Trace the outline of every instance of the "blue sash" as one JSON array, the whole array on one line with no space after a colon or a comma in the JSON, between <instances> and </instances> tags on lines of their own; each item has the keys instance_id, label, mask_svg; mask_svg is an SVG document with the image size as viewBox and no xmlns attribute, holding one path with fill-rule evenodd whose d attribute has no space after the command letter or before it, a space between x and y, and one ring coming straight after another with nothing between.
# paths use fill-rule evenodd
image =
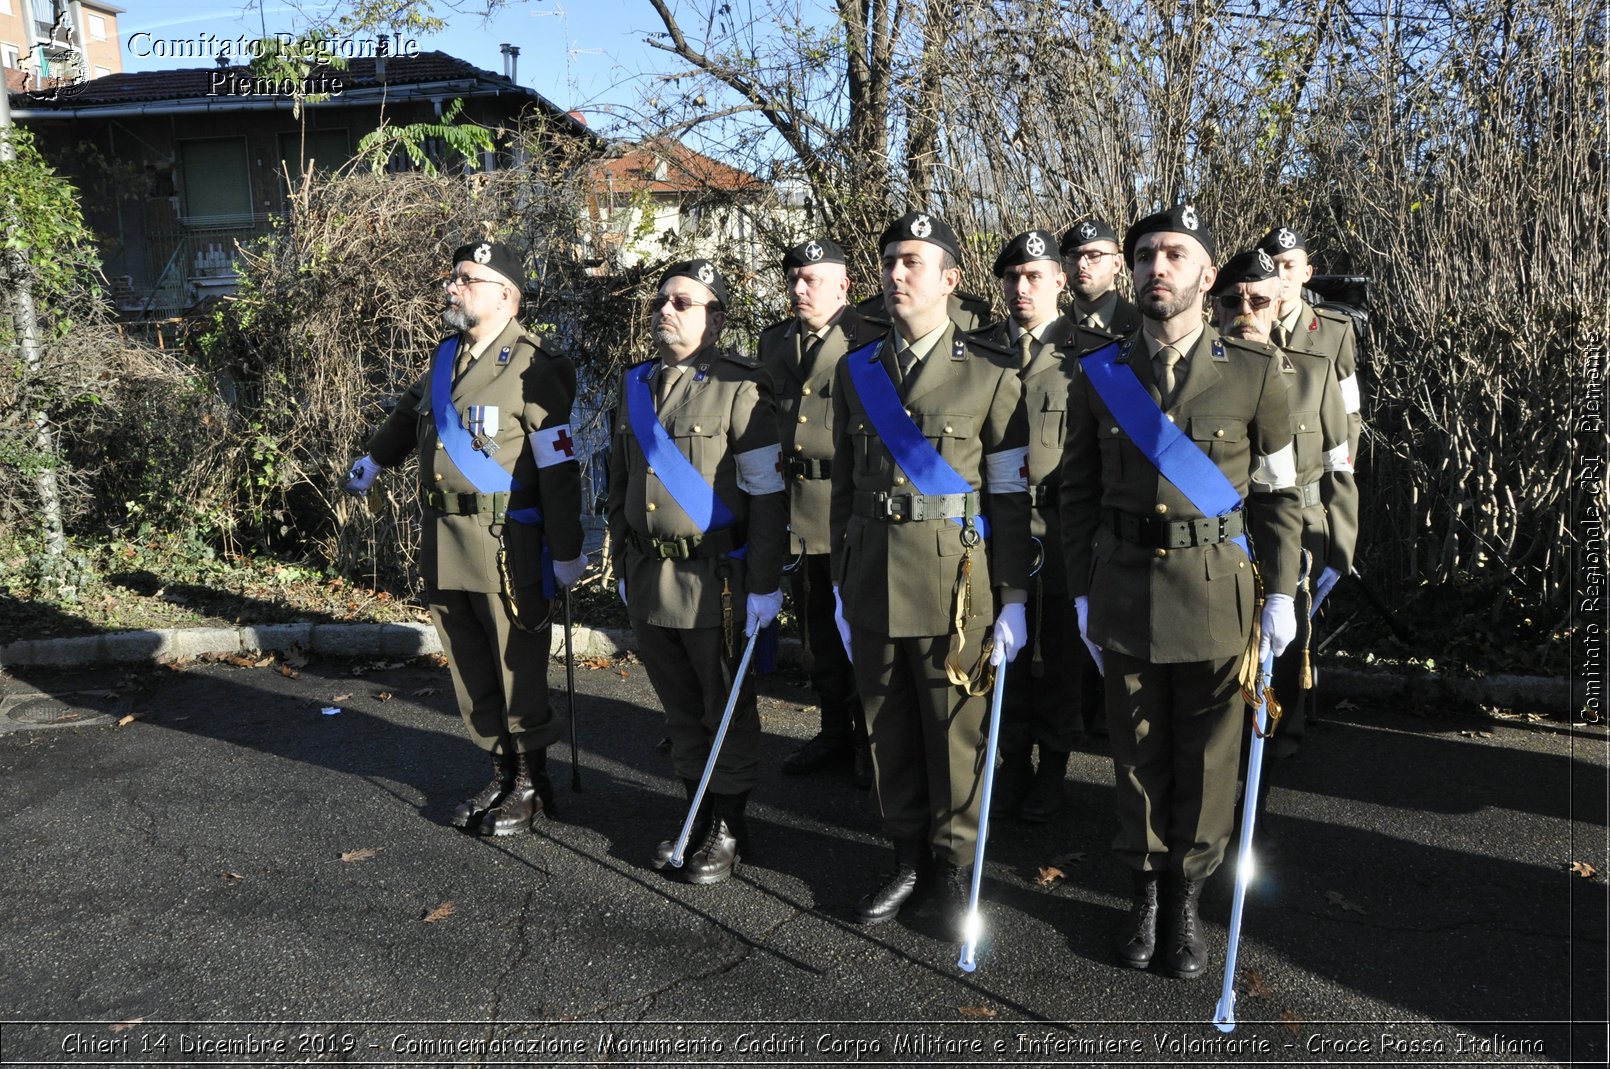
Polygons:
<instances>
[{"instance_id":1,"label":"blue sash","mask_svg":"<svg viewBox=\"0 0 1610 1069\"><path fill-rule=\"evenodd\" d=\"M857 393L878 436L897 464L907 475L918 492L924 496L974 493L972 485L948 464L907 413L893 383L878 359L880 342L874 341L846 357ZM973 516L973 525L981 536L989 536L986 516ZM966 528L963 518L952 517L950 521Z\"/></svg>"},{"instance_id":2,"label":"blue sash","mask_svg":"<svg viewBox=\"0 0 1610 1069\"><path fill-rule=\"evenodd\" d=\"M1081 364L1092 385L1122 429L1164 478L1182 492L1204 516L1222 516L1242 506L1242 498L1212 460L1166 416L1140 383L1131 366L1115 362L1122 349L1119 342L1113 342L1081 358ZM1244 533L1232 539L1251 559L1252 551Z\"/></svg>"},{"instance_id":3,"label":"blue sash","mask_svg":"<svg viewBox=\"0 0 1610 1069\"><path fill-rule=\"evenodd\" d=\"M439 441L450 460L482 494L505 493L512 494L522 488L503 467L474 447L471 436L464 427L451 399L453 368L462 340L456 336L442 342L434 355L431 376L431 398L434 424ZM549 546L543 537L541 567L545 596L553 597L556 589ZM533 505L507 511L508 519L528 525L538 525L543 521L539 509Z\"/></svg>"},{"instance_id":4,"label":"blue sash","mask_svg":"<svg viewBox=\"0 0 1610 1069\"><path fill-rule=\"evenodd\" d=\"M737 518L689 459L683 455L658 419L648 381L661 362L653 359L627 372L626 379L626 399L629 424L650 468L702 534L732 526ZM727 555L742 558L747 547L742 547Z\"/></svg>"}]
</instances>

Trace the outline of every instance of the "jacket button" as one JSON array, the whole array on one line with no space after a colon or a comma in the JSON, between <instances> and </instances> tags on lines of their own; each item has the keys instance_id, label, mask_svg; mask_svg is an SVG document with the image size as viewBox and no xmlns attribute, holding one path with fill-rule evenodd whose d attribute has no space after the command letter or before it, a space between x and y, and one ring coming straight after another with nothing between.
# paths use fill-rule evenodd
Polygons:
<instances>
[{"instance_id":1,"label":"jacket button","mask_svg":"<svg viewBox=\"0 0 1610 1069\"><path fill-rule=\"evenodd\" d=\"M1174 415L1168 414L1166 417L1171 424L1176 422Z\"/></svg>"},{"instance_id":2,"label":"jacket button","mask_svg":"<svg viewBox=\"0 0 1610 1069\"><path fill-rule=\"evenodd\" d=\"M434 476L435 481L439 482L443 481L444 477L443 473L436 473Z\"/></svg>"},{"instance_id":3,"label":"jacket button","mask_svg":"<svg viewBox=\"0 0 1610 1069\"><path fill-rule=\"evenodd\" d=\"M646 511L651 512L655 511L657 507L656 503L652 502L648 502L646 505Z\"/></svg>"},{"instance_id":4,"label":"jacket button","mask_svg":"<svg viewBox=\"0 0 1610 1069\"><path fill-rule=\"evenodd\" d=\"M947 425L943 427L943 432L947 434L953 433L953 429L951 425Z\"/></svg>"},{"instance_id":5,"label":"jacket button","mask_svg":"<svg viewBox=\"0 0 1610 1069\"><path fill-rule=\"evenodd\" d=\"M1306 425L1307 424L1303 423L1298 426L1298 430L1306 430Z\"/></svg>"},{"instance_id":6,"label":"jacket button","mask_svg":"<svg viewBox=\"0 0 1610 1069\"><path fill-rule=\"evenodd\" d=\"M1243 569L1245 568L1246 562L1241 560L1238 564L1238 568Z\"/></svg>"},{"instance_id":7,"label":"jacket button","mask_svg":"<svg viewBox=\"0 0 1610 1069\"><path fill-rule=\"evenodd\" d=\"M655 470L652 466L646 467L646 474L649 476L655 476Z\"/></svg>"},{"instance_id":8,"label":"jacket button","mask_svg":"<svg viewBox=\"0 0 1610 1069\"><path fill-rule=\"evenodd\" d=\"M692 432L696 434L702 433L702 429L700 425L694 425L692 428Z\"/></svg>"},{"instance_id":9,"label":"jacket button","mask_svg":"<svg viewBox=\"0 0 1610 1069\"><path fill-rule=\"evenodd\" d=\"M804 449L803 444L795 443L794 448L795 453L802 453Z\"/></svg>"},{"instance_id":10,"label":"jacket button","mask_svg":"<svg viewBox=\"0 0 1610 1069\"><path fill-rule=\"evenodd\" d=\"M438 440L436 444L436 450L444 450L445 448L444 443Z\"/></svg>"},{"instance_id":11,"label":"jacket button","mask_svg":"<svg viewBox=\"0 0 1610 1069\"><path fill-rule=\"evenodd\" d=\"M896 475L893 481L895 485L905 485L907 480L904 476Z\"/></svg>"},{"instance_id":12,"label":"jacket button","mask_svg":"<svg viewBox=\"0 0 1610 1069\"><path fill-rule=\"evenodd\" d=\"M1165 558L1167 555L1167 550L1160 547L1155 550L1155 558Z\"/></svg>"},{"instance_id":13,"label":"jacket button","mask_svg":"<svg viewBox=\"0 0 1610 1069\"><path fill-rule=\"evenodd\" d=\"M803 415L797 416L797 421L799 424L803 424L807 423L807 417Z\"/></svg>"},{"instance_id":14,"label":"jacket button","mask_svg":"<svg viewBox=\"0 0 1610 1069\"><path fill-rule=\"evenodd\" d=\"M807 386L802 388L802 396L810 396L812 392L810 388Z\"/></svg>"},{"instance_id":15,"label":"jacket button","mask_svg":"<svg viewBox=\"0 0 1610 1069\"><path fill-rule=\"evenodd\" d=\"M797 475L796 476L796 481L803 482L806 480L806 476L802 473Z\"/></svg>"},{"instance_id":16,"label":"jacket button","mask_svg":"<svg viewBox=\"0 0 1610 1069\"><path fill-rule=\"evenodd\" d=\"M1155 512L1159 515L1167 514L1168 509L1166 503L1158 503L1155 507Z\"/></svg>"},{"instance_id":17,"label":"jacket button","mask_svg":"<svg viewBox=\"0 0 1610 1069\"><path fill-rule=\"evenodd\" d=\"M1118 426L1110 427L1109 432L1112 435L1116 435L1120 433Z\"/></svg>"},{"instance_id":18,"label":"jacket button","mask_svg":"<svg viewBox=\"0 0 1610 1069\"><path fill-rule=\"evenodd\" d=\"M1224 432L1222 428L1215 430L1215 438L1224 438Z\"/></svg>"}]
</instances>

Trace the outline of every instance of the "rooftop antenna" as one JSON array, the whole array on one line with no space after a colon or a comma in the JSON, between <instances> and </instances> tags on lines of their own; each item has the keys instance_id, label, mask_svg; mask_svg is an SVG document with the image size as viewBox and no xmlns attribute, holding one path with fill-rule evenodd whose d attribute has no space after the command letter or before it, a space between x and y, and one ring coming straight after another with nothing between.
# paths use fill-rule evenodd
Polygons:
<instances>
[{"instance_id":1,"label":"rooftop antenna","mask_svg":"<svg viewBox=\"0 0 1610 1069\"><path fill-rule=\"evenodd\" d=\"M560 1L556 0L553 11L532 11L530 17L559 17L566 43L566 83L569 99L566 104L567 108L574 107L579 93L574 71L574 58L580 54L603 55L605 50L599 48L585 49L577 48L569 33L568 24L568 14Z\"/></svg>"}]
</instances>

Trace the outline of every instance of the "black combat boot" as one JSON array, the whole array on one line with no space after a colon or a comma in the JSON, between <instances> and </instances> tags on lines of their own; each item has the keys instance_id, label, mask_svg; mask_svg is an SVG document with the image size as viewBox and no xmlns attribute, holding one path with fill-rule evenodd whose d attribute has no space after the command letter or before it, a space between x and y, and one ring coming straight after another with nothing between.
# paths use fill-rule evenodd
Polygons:
<instances>
[{"instance_id":1,"label":"black combat boot","mask_svg":"<svg viewBox=\"0 0 1610 1069\"><path fill-rule=\"evenodd\" d=\"M1049 751L1043 745L1040 749L1040 762L1035 772L1033 784L1018 810L1018 814L1022 820L1033 823L1048 823L1060 815L1065 807L1064 784L1070 755L1066 752Z\"/></svg>"},{"instance_id":2,"label":"black combat boot","mask_svg":"<svg viewBox=\"0 0 1610 1069\"><path fill-rule=\"evenodd\" d=\"M514 761L512 755L493 751L490 756L494 775L477 794L459 803L450 817L451 825L460 829L477 830L486 812L496 806L512 785L514 778Z\"/></svg>"},{"instance_id":3,"label":"black combat boot","mask_svg":"<svg viewBox=\"0 0 1610 1069\"><path fill-rule=\"evenodd\" d=\"M743 810L747 803L748 791L741 794L713 794L708 830L697 850L687 859L683 871L685 879L692 884L704 885L723 882L731 877L736 870L741 859L740 830L746 830L743 821Z\"/></svg>"},{"instance_id":4,"label":"black combat boot","mask_svg":"<svg viewBox=\"0 0 1610 1069\"><path fill-rule=\"evenodd\" d=\"M876 924L895 918L902 906L913 894L920 880L927 875L930 864L930 854L926 843L918 839L895 839L894 844L896 863L894 872L881 887L861 899L856 908L856 921L863 924Z\"/></svg>"},{"instance_id":5,"label":"black combat boot","mask_svg":"<svg viewBox=\"0 0 1610 1069\"><path fill-rule=\"evenodd\" d=\"M1135 871L1133 883L1134 891L1130 914L1130 925L1124 938L1116 947L1116 953L1121 964L1138 969L1145 969L1150 965L1155 953L1159 901L1158 896L1158 876L1157 872Z\"/></svg>"},{"instance_id":6,"label":"black combat boot","mask_svg":"<svg viewBox=\"0 0 1610 1069\"><path fill-rule=\"evenodd\" d=\"M684 861L708 833L708 824L713 797L707 792L702 800L691 831L688 844L684 852ZM653 868L662 869L668 864L674 851L676 838L663 841L658 845L653 863ZM695 780L683 779L683 783L687 800L691 803L699 785ZM680 835L680 824L677 831Z\"/></svg>"},{"instance_id":7,"label":"black combat boot","mask_svg":"<svg viewBox=\"0 0 1610 1069\"><path fill-rule=\"evenodd\" d=\"M1198 906L1202 882L1170 874L1168 878L1168 907L1171 913L1172 923L1165 946L1164 969L1171 977L1194 980L1206 971L1206 949L1201 933Z\"/></svg>"},{"instance_id":8,"label":"black combat boot","mask_svg":"<svg viewBox=\"0 0 1610 1069\"><path fill-rule=\"evenodd\" d=\"M992 813L1014 818L1028 794L1032 783L1034 771L1029 747L1001 752L1001 764L995 770L990 800Z\"/></svg>"},{"instance_id":9,"label":"black combat boot","mask_svg":"<svg viewBox=\"0 0 1610 1069\"><path fill-rule=\"evenodd\" d=\"M539 750L517 753L514 757L514 779L509 789L496 806L485 813L480 824L481 835L506 836L527 832L552 801L552 788L545 771L546 750Z\"/></svg>"}]
</instances>

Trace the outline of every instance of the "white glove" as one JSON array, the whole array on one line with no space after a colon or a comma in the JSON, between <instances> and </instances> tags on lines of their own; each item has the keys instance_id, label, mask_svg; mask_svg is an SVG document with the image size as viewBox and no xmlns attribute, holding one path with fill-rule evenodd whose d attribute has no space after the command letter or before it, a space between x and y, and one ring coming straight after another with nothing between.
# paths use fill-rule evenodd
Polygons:
<instances>
[{"instance_id":1,"label":"white glove","mask_svg":"<svg viewBox=\"0 0 1610 1069\"><path fill-rule=\"evenodd\" d=\"M555 578L557 583L561 588L566 589L573 587L586 571L590 562L587 554L583 552L577 559L570 561L555 561L554 566Z\"/></svg>"},{"instance_id":2,"label":"white glove","mask_svg":"<svg viewBox=\"0 0 1610 1069\"><path fill-rule=\"evenodd\" d=\"M1327 565L1323 570L1315 585L1313 600L1315 607L1324 601L1341 577L1339 571L1334 567Z\"/></svg>"},{"instance_id":3,"label":"white glove","mask_svg":"<svg viewBox=\"0 0 1610 1069\"><path fill-rule=\"evenodd\" d=\"M769 594L749 593L746 600L747 613L745 628L745 637L753 635L770 624L777 616L782 606L783 596L780 588Z\"/></svg>"},{"instance_id":4,"label":"white glove","mask_svg":"<svg viewBox=\"0 0 1610 1069\"><path fill-rule=\"evenodd\" d=\"M628 606L625 580L623 578L618 580L617 585L617 591L623 606Z\"/></svg>"},{"instance_id":5,"label":"white glove","mask_svg":"<svg viewBox=\"0 0 1610 1069\"><path fill-rule=\"evenodd\" d=\"M1082 595L1075 598L1075 602L1078 630L1081 638L1088 650L1100 674L1104 675L1104 658L1101 648L1088 638L1088 597Z\"/></svg>"},{"instance_id":6,"label":"white glove","mask_svg":"<svg viewBox=\"0 0 1610 1069\"><path fill-rule=\"evenodd\" d=\"M1261 618L1261 636L1259 652L1260 662L1271 653L1279 657L1297 635L1293 596L1282 594L1269 594L1266 599Z\"/></svg>"},{"instance_id":7,"label":"white glove","mask_svg":"<svg viewBox=\"0 0 1610 1069\"><path fill-rule=\"evenodd\" d=\"M1003 605L993 628L993 647L990 659L991 666L998 666L1012 661L1024 646L1027 634L1025 605L1021 603L1009 603Z\"/></svg>"},{"instance_id":8,"label":"white glove","mask_svg":"<svg viewBox=\"0 0 1610 1069\"><path fill-rule=\"evenodd\" d=\"M344 484L344 488L349 494L360 495L367 493L382 468L367 454L354 461L349 471L347 480Z\"/></svg>"},{"instance_id":9,"label":"white glove","mask_svg":"<svg viewBox=\"0 0 1610 1069\"><path fill-rule=\"evenodd\" d=\"M833 589L835 607L834 612L834 621L847 657L852 660L850 629L843 616L843 605L838 584L834 584Z\"/></svg>"}]
</instances>

